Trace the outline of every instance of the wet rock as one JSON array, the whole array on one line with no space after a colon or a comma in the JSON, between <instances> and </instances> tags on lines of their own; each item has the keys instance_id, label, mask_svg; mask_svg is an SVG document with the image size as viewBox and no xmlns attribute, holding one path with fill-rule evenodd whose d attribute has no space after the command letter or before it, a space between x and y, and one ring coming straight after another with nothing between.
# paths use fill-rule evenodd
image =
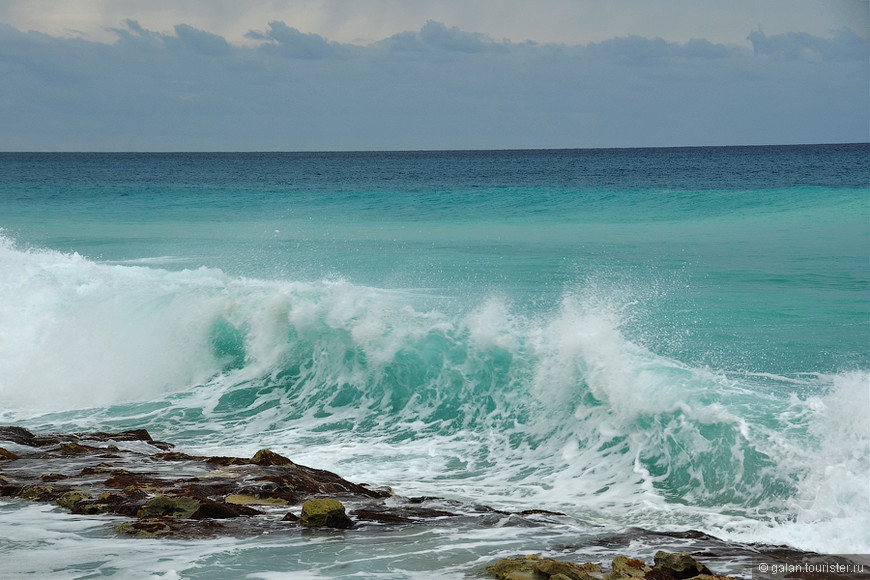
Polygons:
<instances>
[{"instance_id":1,"label":"wet rock","mask_svg":"<svg viewBox=\"0 0 870 580\"><path fill-rule=\"evenodd\" d=\"M526 556L503 559L486 567L486 571L499 580L539 580L536 571L536 565L543 559L539 556L535 555L528 555Z\"/></svg>"},{"instance_id":2,"label":"wet rock","mask_svg":"<svg viewBox=\"0 0 870 580\"><path fill-rule=\"evenodd\" d=\"M611 574L607 576L608 580L637 579L643 578L652 568L643 561L638 559L629 558L625 556L617 556L612 561Z\"/></svg>"},{"instance_id":3,"label":"wet rock","mask_svg":"<svg viewBox=\"0 0 870 580\"><path fill-rule=\"evenodd\" d=\"M88 466L81 469L80 475L84 475L105 474L114 472L110 464L101 463L96 466Z\"/></svg>"},{"instance_id":4,"label":"wet rock","mask_svg":"<svg viewBox=\"0 0 870 580\"><path fill-rule=\"evenodd\" d=\"M256 479L260 482L269 482L280 488L296 493L317 495L353 494L373 498L387 497L381 492L374 491L362 486L352 483L329 471L315 469L295 464L276 467ZM269 471L269 465L263 468Z\"/></svg>"},{"instance_id":5,"label":"wet rock","mask_svg":"<svg viewBox=\"0 0 870 580\"><path fill-rule=\"evenodd\" d=\"M540 509L530 509L517 512L517 515L525 516L532 515L538 515L561 516L566 516L566 514L561 512L556 512Z\"/></svg>"},{"instance_id":6,"label":"wet rock","mask_svg":"<svg viewBox=\"0 0 870 580\"><path fill-rule=\"evenodd\" d=\"M486 571L500 580L540 580L544 579L557 580L599 580L601 576L601 567L592 563L579 564L541 557L537 555L528 555L526 556L504 559L486 567Z\"/></svg>"},{"instance_id":7,"label":"wet rock","mask_svg":"<svg viewBox=\"0 0 870 580\"><path fill-rule=\"evenodd\" d=\"M63 495L56 499L56 503L62 507L63 507L72 511L76 503L85 500L90 499L89 495L85 493L77 491L71 491L63 494Z\"/></svg>"},{"instance_id":8,"label":"wet rock","mask_svg":"<svg viewBox=\"0 0 870 580\"><path fill-rule=\"evenodd\" d=\"M197 522L169 517L153 517L120 524L114 529L118 533L143 538L177 537L182 538L213 538L224 531L224 526L218 522L210 521Z\"/></svg>"},{"instance_id":9,"label":"wet rock","mask_svg":"<svg viewBox=\"0 0 870 580\"><path fill-rule=\"evenodd\" d=\"M364 509L353 511L353 516L360 521L372 521L390 524L403 524L412 523L419 520L417 520L383 510Z\"/></svg>"},{"instance_id":10,"label":"wet rock","mask_svg":"<svg viewBox=\"0 0 870 580\"><path fill-rule=\"evenodd\" d=\"M235 518L243 516L250 516L262 513L261 512L248 506L231 504L214 501L207 499L200 500L200 507L191 515L191 519L220 519Z\"/></svg>"},{"instance_id":11,"label":"wet rock","mask_svg":"<svg viewBox=\"0 0 870 580\"><path fill-rule=\"evenodd\" d=\"M35 435L27 429L16 426L0 426L0 440L8 441L14 443L31 447L35 447L40 445ZM54 440L49 444L58 442Z\"/></svg>"},{"instance_id":12,"label":"wet rock","mask_svg":"<svg viewBox=\"0 0 870 580\"><path fill-rule=\"evenodd\" d=\"M263 497L247 494L230 494L224 500L226 504L245 505L283 506L287 506L290 502L286 499L278 497Z\"/></svg>"},{"instance_id":13,"label":"wet rock","mask_svg":"<svg viewBox=\"0 0 870 580\"><path fill-rule=\"evenodd\" d=\"M151 518L161 516L166 516L180 518L190 518L202 505L200 501L194 498L186 497L157 496L147 502L138 510L137 515L140 519Z\"/></svg>"},{"instance_id":14,"label":"wet rock","mask_svg":"<svg viewBox=\"0 0 870 580\"><path fill-rule=\"evenodd\" d=\"M0 475L0 497L9 497L18 496L22 490L22 486L17 484L16 482L4 476Z\"/></svg>"},{"instance_id":15,"label":"wet rock","mask_svg":"<svg viewBox=\"0 0 870 580\"><path fill-rule=\"evenodd\" d=\"M686 553L671 553L663 551L658 551L654 557L654 568L666 572L672 578L676 580L683 580L703 574L712 576L712 572L705 566Z\"/></svg>"},{"instance_id":16,"label":"wet rock","mask_svg":"<svg viewBox=\"0 0 870 580\"><path fill-rule=\"evenodd\" d=\"M178 452L165 452L161 453L158 453L151 456L152 459L160 461L185 461L198 460L202 458L196 456L192 456L184 453Z\"/></svg>"},{"instance_id":17,"label":"wet rock","mask_svg":"<svg viewBox=\"0 0 870 580\"><path fill-rule=\"evenodd\" d=\"M253 464L262 466L271 465L295 465L291 460L267 449L261 449L252 457L251 462Z\"/></svg>"},{"instance_id":18,"label":"wet rock","mask_svg":"<svg viewBox=\"0 0 870 580\"><path fill-rule=\"evenodd\" d=\"M156 537L170 535L172 530L164 518L145 518L138 521L132 522L125 522L116 527L116 532L141 537Z\"/></svg>"},{"instance_id":19,"label":"wet rock","mask_svg":"<svg viewBox=\"0 0 870 580\"><path fill-rule=\"evenodd\" d=\"M139 509L142 503L127 497L109 492L103 492L95 499L87 499L77 502L70 508L73 514L77 514L92 515L106 513L110 513L130 517L136 517Z\"/></svg>"},{"instance_id":20,"label":"wet rock","mask_svg":"<svg viewBox=\"0 0 870 580\"><path fill-rule=\"evenodd\" d=\"M309 500L303 503L300 524L307 527L330 527L344 529L350 528L354 525L345 512L345 508L343 504L337 500L330 498L319 498Z\"/></svg>"},{"instance_id":21,"label":"wet rock","mask_svg":"<svg viewBox=\"0 0 870 580\"><path fill-rule=\"evenodd\" d=\"M61 494L56 493L52 486L47 486L35 485L24 489L20 495L22 499L30 501L51 501L60 496Z\"/></svg>"},{"instance_id":22,"label":"wet rock","mask_svg":"<svg viewBox=\"0 0 870 580\"><path fill-rule=\"evenodd\" d=\"M60 446L61 453L64 455L73 455L97 451L98 452L103 451L99 448L81 445L75 442L71 442L69 443L62 443Z\"/></svg>"},{"instance_id":23,"label":"wet rock","mask_svg":"<svg viewBox=\"0 0 870 580\"><path fill-rule=\"evenodd\" d=\"M601 567L593 563L578 564L550 559L542 559L535 567L538 572L550 577L560 575L575 580L597 580L592 574L601 574Z\"/></svg>"},{"instance_id":24,"label":"wet rock","mask_svg":"<svg viewBox=\"0 0 870 580\"><path fill-rule=\"evenodd\" d=\"M122 472L114 472L114 475L104 481L104 485L111 488L119 488L124 489L126 493L129 490L157 490L169 487L173 484L171 481L149 477L144 475L135 474L131 474L122 470Z\"/></svg>"},{"instance_id":25,"label":"wet rock","mask_svg":"<svg viewBox=\"0 0 870 580\"><path fill-rule=\"evenodd\" d=\"M238 465L247 465L251 463L249 459L233 457L218 456L214 456L206 459L206 463L223 466Z\"/></svg>"},{"instance_id":26,"label":"wet rock","mask_svg":"<svg viewBox=\"0 0 870 580\"><path fill-rule=\"evenodd\" d=\"M104 442L113 441L141 441L158 448L167 450L173 447L171 444L153 440L148 432L144 429L123 431L115 433L97 432L62 434L50 434L36 435L24 428L16 426L0 426L0 441L8 441L30 447L44 447L64 443L68 444L73 443L78 444L82 441ZM76 449L70 446L70 450Z\"/></svg>"},{"instance_id":27,"label":"wet rock","mask_svg":"<svg viewBox=\"0 0 870 580\"><path fill-rule=\"evenodd\" d=\"M0 447L0 460L14 460L22 458L18 454L13 453L2 447Z\"/></svg>"}]
</instances>

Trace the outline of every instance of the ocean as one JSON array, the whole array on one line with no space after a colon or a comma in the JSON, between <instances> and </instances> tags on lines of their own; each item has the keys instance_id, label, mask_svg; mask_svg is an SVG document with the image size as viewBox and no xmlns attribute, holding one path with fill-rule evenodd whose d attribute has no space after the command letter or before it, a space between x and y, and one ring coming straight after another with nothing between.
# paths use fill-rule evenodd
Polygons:
<instances>
[{"instance_id":1,"label":"ocean","mask_svg":"<svg viewBox=\"0 0 870 580\"><path fill-rule=\"evenodd\" d=\"M408 526L187 541L118 538L106 517L72 515L50 505L0 499L0 577L137 578L465 578L496 558L531 553L607 563L617 552L651 558L663 538L640 533L698 530L732 543L781 545L824 553L870 553L870 144L666 149L330 153L0 154L0 424L19 425L36 432L140 429L189 453L250 456L262 447L353 481L389 486L401 496L434 496L512 511L543 509L567 514L545 527L512 521Z\"/></svg>"}]
</instances>

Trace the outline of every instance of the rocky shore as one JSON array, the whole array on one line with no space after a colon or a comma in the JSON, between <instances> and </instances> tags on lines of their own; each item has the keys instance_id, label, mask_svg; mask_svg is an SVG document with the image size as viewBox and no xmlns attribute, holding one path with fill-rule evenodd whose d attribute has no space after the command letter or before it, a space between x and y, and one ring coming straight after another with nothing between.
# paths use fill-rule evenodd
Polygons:
<instances>
[{"instance_id":1,"label":"rocky shore","mask_svg":"<svg viewBox=\"0 0 870 580\"><path fill-rule=\"evenodd\" d=\"M115 533L136 537L205 538L225 536L242 537L323 527L347 531L372 526L418 525L449 526L458 519L473 518L495 522L508 517L532 520L537 526L543 520L568 516L544 510L532 510L515 513L434 497L402 497L386 487L350 482L331 472L300 465L265 448L249 458L192 455L173 451L173 444L153 440L147 431L36 434L17 426L0 427L0 495L4 500L50 502L77 515L112 516ZM651 564L629 556L616 556L605 571L600 565L524 555L501 560L471 573L508 580L540 579L613 580L645 578L651 580L712 580L717 577L701 558L715 562L734 554L744 559L761 554L770 562L795 562L810 555L780 547L750 546L735 547L699 532L689 531L679 534L661 534L662 538L698 538L706 548L695 554L660 552ZM809 578L842 578L815 574L791 576Z\"/></svg>"}]
</instances>

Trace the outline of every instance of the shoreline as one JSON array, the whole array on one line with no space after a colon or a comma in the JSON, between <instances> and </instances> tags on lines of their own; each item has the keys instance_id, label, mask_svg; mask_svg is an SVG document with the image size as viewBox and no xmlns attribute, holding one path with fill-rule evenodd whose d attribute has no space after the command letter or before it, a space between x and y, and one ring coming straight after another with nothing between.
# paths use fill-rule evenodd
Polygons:
<instances>
[{"instance_id":1,"label":"shoreline","mask_svg":"<svg viewBox=\"0 0 870 580\"><path fill-rule=\"evenodd\" d=\"M98 432L34 434L22 427L0 426L0 499L55 504L78 516L121 516L126 520L111 531L119 536L185 539L205 539L223 537L250 538L265 534L333 533L344 534L375 532L402 526L427 526L443 528L460 525L492 526L556 526L573 519L562 513L539 509L508 512L475 503L465 503L438 497L405 497L376 483L352 483L331 472L296 464L290 459L265 449L250 458L190 455L173 451L173 444L154 440L145 429L111 433ZM781 546L730 543L698 531L662 532L628 527L620 533L606 535L598 541L615 546L624 545L629 560L642 561L630 553L631 544L639 541L660 546L664 552L685 553L717 572L727 563L744 562L745 576L753 576L750 562L785 568L803 562L817 561L822 555ZM329 504L329 499L342 507L314 523L313 506ZM865 576L815 575L811 578L870 578L870 565ZM567 545L558 561L587 564L570 559L571 549ZM539 563L525 558L517 565L531 567L532 578ZM615 573L618 566L615 561L593 563ZM469 570L469 574L495 574L480 565ZM827 560L848 564L849 560L828 555Z\"/></svg>"}]
</instances>

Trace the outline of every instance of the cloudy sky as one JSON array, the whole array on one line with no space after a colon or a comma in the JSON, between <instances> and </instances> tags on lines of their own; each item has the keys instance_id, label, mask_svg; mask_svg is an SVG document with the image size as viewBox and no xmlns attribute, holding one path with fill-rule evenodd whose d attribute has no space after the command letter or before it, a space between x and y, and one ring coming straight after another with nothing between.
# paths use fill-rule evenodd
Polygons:
<instances>
[{"instance_id":1,"label":"cloudy sky","mask_svg":"<svg viewBox=\"0 0 870 580\"><path fill-rule=\"evenodd\" d=\"M0 0L0 150L171 151L470 149L608 147L858 142L870 142L870 2L864 0L256 0Z\"/></svg>"}]
</instances>

